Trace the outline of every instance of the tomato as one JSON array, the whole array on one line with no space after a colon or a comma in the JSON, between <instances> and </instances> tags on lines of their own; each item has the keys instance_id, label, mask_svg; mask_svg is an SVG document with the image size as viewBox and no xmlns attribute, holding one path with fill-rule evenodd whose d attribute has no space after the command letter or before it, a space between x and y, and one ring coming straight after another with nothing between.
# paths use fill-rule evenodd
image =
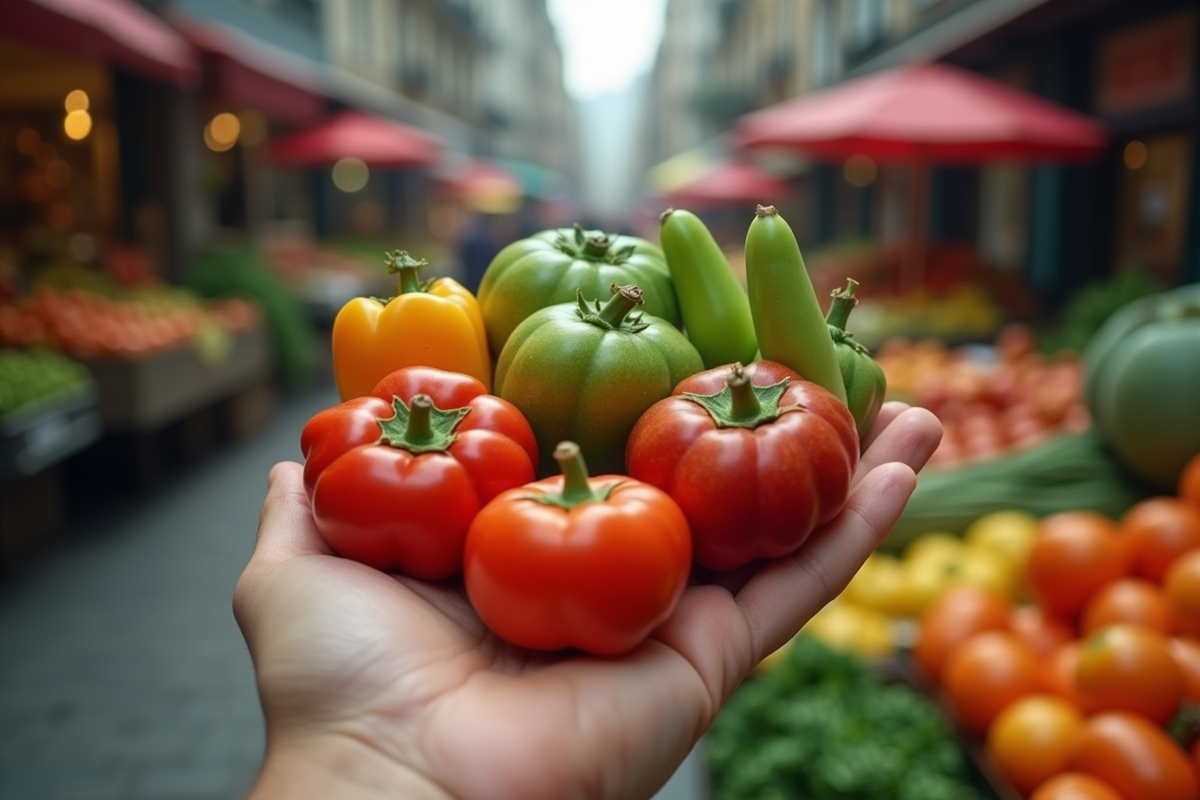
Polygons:
<instances>
[{"instance_id":1,"label":"tomato","mask_svg":"<svg viewBox=\"0 0 1200 800\"><path fill-rule=\"evenodd\" d=\"M1072 640L1073 632L1066 623L1048 614L1040 607L1029 605L1014 607L1009 617L1009 626L1013 632L1026 642L1039 657L1049 656L1062 645Z\"/></svg>"},{"instance_id":2,"label":"tomato","mask_svg":"<svg viewBox=\"0 0 1200 800\"><path fill-rule=\"evenodd\" d=\"M1080 611L1092 594L1106 584L1124 576L1127 571L1126 554L1116 534L1116 525L1101 514L1085 511L1056 513L1042 520L1038 535L1029 552L1028 579L1032 590L1046 608L1060 616L1071 617Z\"/></svg>"},{"instance_id":3,"label":"tomato","mask_svg":"<svg viewBox=\"0 0 1200 800\"><path fill-rule=\"evenodd\" d=\"M1193 508L1200 509L1200 453L1196 453L1186 464L1180 476L1177 488L1177 493L1180 498L1190 504Z\"/></svg>"},{"instance_id":4,"label":"tomato","mask_svg":"<svg viewBox=\"0 0 1200 800\"><path fill-rule=\"evenodd\" d=\"M911 654L932 680L939 681L946 658L951 650L977 633L1005 630L1008 625L1010 605L1003 597L993 592L972 587L959 587L946 592L930 606L920 618L917 637Z\"/></svg>"},{"instance_id":5,"label":"tomato","mask_svg":"<svg viewBox=\"0 0 1200 800\"><path fill-rule=\"evenodd\" d=\"M1036 656L1022 640L1010 632L990 631L977 634L958 645L948 654L942 670L942 687L964 728L975 733L983 733L995 717L1007 706L1017 700L1042 690L1041 670Z\"/></svg>"},{"instance_id":6,"label":"tomato","mask_svg":"<svg viewBox=\"0 0 1200 800\"><path fill-rule=\"evenodd\" d=\"M1112 786L1091 775L1075 772L1065 772L1045 782L1030 796L1029 800L1124 800Z\"/></svg>"},{"instance_id":7,"label":"tomato","mask_svg":"<svg viewBox=\"0 0 1200 800\"><path fill-rule=\"evenodd\" d=\"M1194 704L1200 705L1200 641L1190 637L1172 637L1168 643L1168 649L1180 669L1184 679L1184 698Z\"/></svg>"},{"instance_id":8,"label":"tomato","mask_svg":"<svg viewBox=\"0 0 1200 800\"><path fill-rule=\"evenodd\" d=\"M1135 714L1120 712L1104 712L1086 720L1071 762L1071 768L1090 774L1112 785L1124 800L1196 800L1200 795L1196 774L1186 754L1162 730L1146 719Z\"/></svg>"},{"instance_id":9,"label":"tomato","mask_svg":"<svg viewBox=\"0 0 1200 800\"><path fill-rule=\"evenodd\" d=\"M1156 497L1141 502L1130 508L1120 520L1120 534L1126 540L1130 553L1133 572L1155 581L1160 581L1173 560L1189 550L1200 548L1200 510L1177 498L1167 497Z\"/></svg>"},{"instance_id":10,"label":"tomato","mask_svg":"<svg viewBox=\"0 0 1200 800\"><path fill-rule=\"evenodd\" d=\"M1200 549L1183 554L1173 561L1163 578L1163 590L1172 609L1177 626L1181 631L1195 635L1200 635Z\"/></svg>"},{"instance_id":11,"label":"tomato","mask_svg":"<svg viewBox=\"0 0 1200 800\"><path fill-rule=\"evenodd\" d=\"M1171 655L1166 637L1152 630L1126 625L1115 625L1101 630L1084 641L1076 674L1076 682L1084 708L1090 712L1110 710L1128 711L1140 714L1158 723L1165 723L1177 709L1184 692L1184 675Z\"/></svg>"},{"instance_id":12,"label":"tomato","mask_svg":"<svg viewBox=\"0 0 1200 800\"><path fill-rule=\"evenodd\" d=\"M483 507L469 529L464 558L464 577L468 597L484 623L501 638L518 646L543 650L578 648L598 656L616 655L633 649L670 616L687 583L693 553L686 519L676 503L662 490L615 474L589 478L578 445L564 441L553 452L564 474L505 492Z\"/></svg>"},{"instance_id":13,"label":"tomato","mask_svg":"<svg viewBox=\"0 0 1200 800\"><path fill-rule=\"evenodd\" d=\"M1047 695L1030 695L1014 702L1001 711L988 728L986 740L989 752L1002 773L1023 796L1027 794L1050 778L1066 769L1083 722L1082 714L1077 707L1059 697Z\"/></svg>"},{"instance_id":14,"label":"tomato","mask_svg":"<svg viewBox=\"0 0 1200 800\"><path fill-rule=\"evenodd\" d=\"M1073 639L1060 645L1052 651L1043 663L1042 668L1043 683L1046 690L1070 702L1077 707L1083 708L1083 701L1078 689L1076 678L1081 651L1081 642Z\"/></svg>"},{"instance_id":15,"label":"tomato","mask_svg":"<svg viewBox=\"0 0 1200 800\"><path fill-rule=\"evenodd\" d=\"M409 367L388 375L369 396L353 399L314 415L301 434L301 449L305 458L305 482L318 530L337 554L383 570L396 569L414 577L430 580L445 578L461 570L463 547L469 526L477 511L498 493L533 480L537 451L532 429L517 410L507 402L487 394L483 384L470 376L424 367Z\"/></svg>"},{"instance_id":16,"label":"tomato","mask_svg":"<svg viewBox=\"0 0 1200 800\"><path fill-rule=\"evenodd\" d=\"M697 562L713 570L730 570L760 558L776 558L795 551L816 528L833 519L843 508L859 458L859 443L852 415L833 395L778 363L762 361L746 366L724 367L701 372L681 381L670 397L656 403L638 420L629 437L626 461L629 475L668 492L681 506L691 526Z\"/></svg>"},{"instance_id":17,"label":"tomato","mask_svg":"<svg viewBox=\"0 0 1200 800\"><path fill-rule=\"evenodd\" d=\"M1139 578L1124 578L1106 585L1094 594L1085 607L1080 622L1081 633L1087 635L1114 624L1128 624L1149 628L1169 635L1174 629L1174 615L1170 604L1163 590L1152 582Z\"/></svg>"}]
</instances>

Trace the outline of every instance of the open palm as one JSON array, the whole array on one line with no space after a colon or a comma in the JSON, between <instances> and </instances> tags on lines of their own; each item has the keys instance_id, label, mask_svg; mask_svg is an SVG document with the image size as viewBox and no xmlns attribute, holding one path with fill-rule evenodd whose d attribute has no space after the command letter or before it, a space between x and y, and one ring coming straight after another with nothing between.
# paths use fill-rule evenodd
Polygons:
<instances>
[{"instance_id":1,"label":"open palm","mask_svg":"<svg viewBox=\"0 0 1200 800\"><path fill-rule=\"evenodd\" d=\"M941 426L929 412L889 402L870 435L847 507L837 519L815 533L796 554L687 588L672 618L633 652L618 658L536 653L507 645L489 633L458 586L398 578L332 555L312 523L299 464L283 463L273 469L255 552L235 591L234 610L254 660L268 729L268 755L255 796L374 796L497 798L634 798L651 796L676 769L746 674L843 588L901 512L921 468L940 439Z\"/></svg>"}]
</instances>

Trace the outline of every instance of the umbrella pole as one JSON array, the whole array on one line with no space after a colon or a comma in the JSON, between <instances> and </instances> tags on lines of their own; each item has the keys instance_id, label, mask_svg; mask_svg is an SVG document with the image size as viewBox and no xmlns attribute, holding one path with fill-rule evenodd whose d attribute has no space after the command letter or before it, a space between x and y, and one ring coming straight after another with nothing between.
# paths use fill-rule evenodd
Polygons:
<instances>
[{"instance_id":1,"label":"umbrella pole","mask_svg":"<svg viewBox=\"0 0 1200 800\"><path fill-rule=\"evenodd\" d=\"M929 171L928 161L918 155L910 165L909 188L908 186L909 224L908 239L902 271L902 289L907 290L918 288L923 284L925 263L927 252L927 238L925 232L928 197Z\"/></svg>"}]
</instances>

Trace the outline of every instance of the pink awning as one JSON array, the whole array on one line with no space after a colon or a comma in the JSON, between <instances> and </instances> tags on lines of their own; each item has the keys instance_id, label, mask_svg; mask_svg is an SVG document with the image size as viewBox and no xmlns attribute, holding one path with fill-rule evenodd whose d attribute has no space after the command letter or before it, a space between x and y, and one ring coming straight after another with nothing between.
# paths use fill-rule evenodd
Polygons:
<instances>
[{"instance_id":1,"label":"pink awning","mask_svg":"<svg viewBox=\"0 0 1200 800\"><path fill-rule=\"evenodd\" d=\"M777 176L740 161L726 161L718 164L695 180L668 193L664 199L678 205L716 205L744 203L769 205L779 203L783 197L789 193L789 183Z\"/></svg>"},{"instance_id":2,"label":"pink awning","mask_svg":"<svg viewBox=\"0 0 1200 800\"><path fill-rule=\"evenodd\" d=\"M198 58L192 47L162 20L132 0L3 0L0 4L0 36L29 44L68 52L72 55L110 62L140 75L175 84L190 85L198 78Z\"/></svg>"},{"instance_id":3,"label":"pink awning","mask_svg":"<svg viewBox=\"0 0 1200 800\"><path fill-rule=\"evenodd\" d=\"M438 159L441 143L434 135L394 120L348 109L305 130L275 140L270 147L270 157L276 163L297 166L323 166L348 157L359 158L370 166L389 167L429 165Z\"/></svg>"}]
</instances>

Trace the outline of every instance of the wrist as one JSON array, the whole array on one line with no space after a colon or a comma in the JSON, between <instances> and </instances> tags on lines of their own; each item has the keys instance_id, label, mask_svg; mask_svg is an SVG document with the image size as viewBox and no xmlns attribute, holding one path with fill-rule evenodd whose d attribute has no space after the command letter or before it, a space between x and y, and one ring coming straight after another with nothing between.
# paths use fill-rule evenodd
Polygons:
<instances>
[{"instance_id":1,"label":"wrist","mask_svg":"<svg viewBox=\"0 0 1200 800\"><path fill-rule=\"evenodd\" d=\"M367 744L351 736L333 733L324 734L273 742L269 739L263 767L249 795L249 800L274 800L278 798L318 798L326 800L390 798L401 797L417 800L448 800L452 795L409 765L398 763Z\"/></svg>"}]
</instances>

